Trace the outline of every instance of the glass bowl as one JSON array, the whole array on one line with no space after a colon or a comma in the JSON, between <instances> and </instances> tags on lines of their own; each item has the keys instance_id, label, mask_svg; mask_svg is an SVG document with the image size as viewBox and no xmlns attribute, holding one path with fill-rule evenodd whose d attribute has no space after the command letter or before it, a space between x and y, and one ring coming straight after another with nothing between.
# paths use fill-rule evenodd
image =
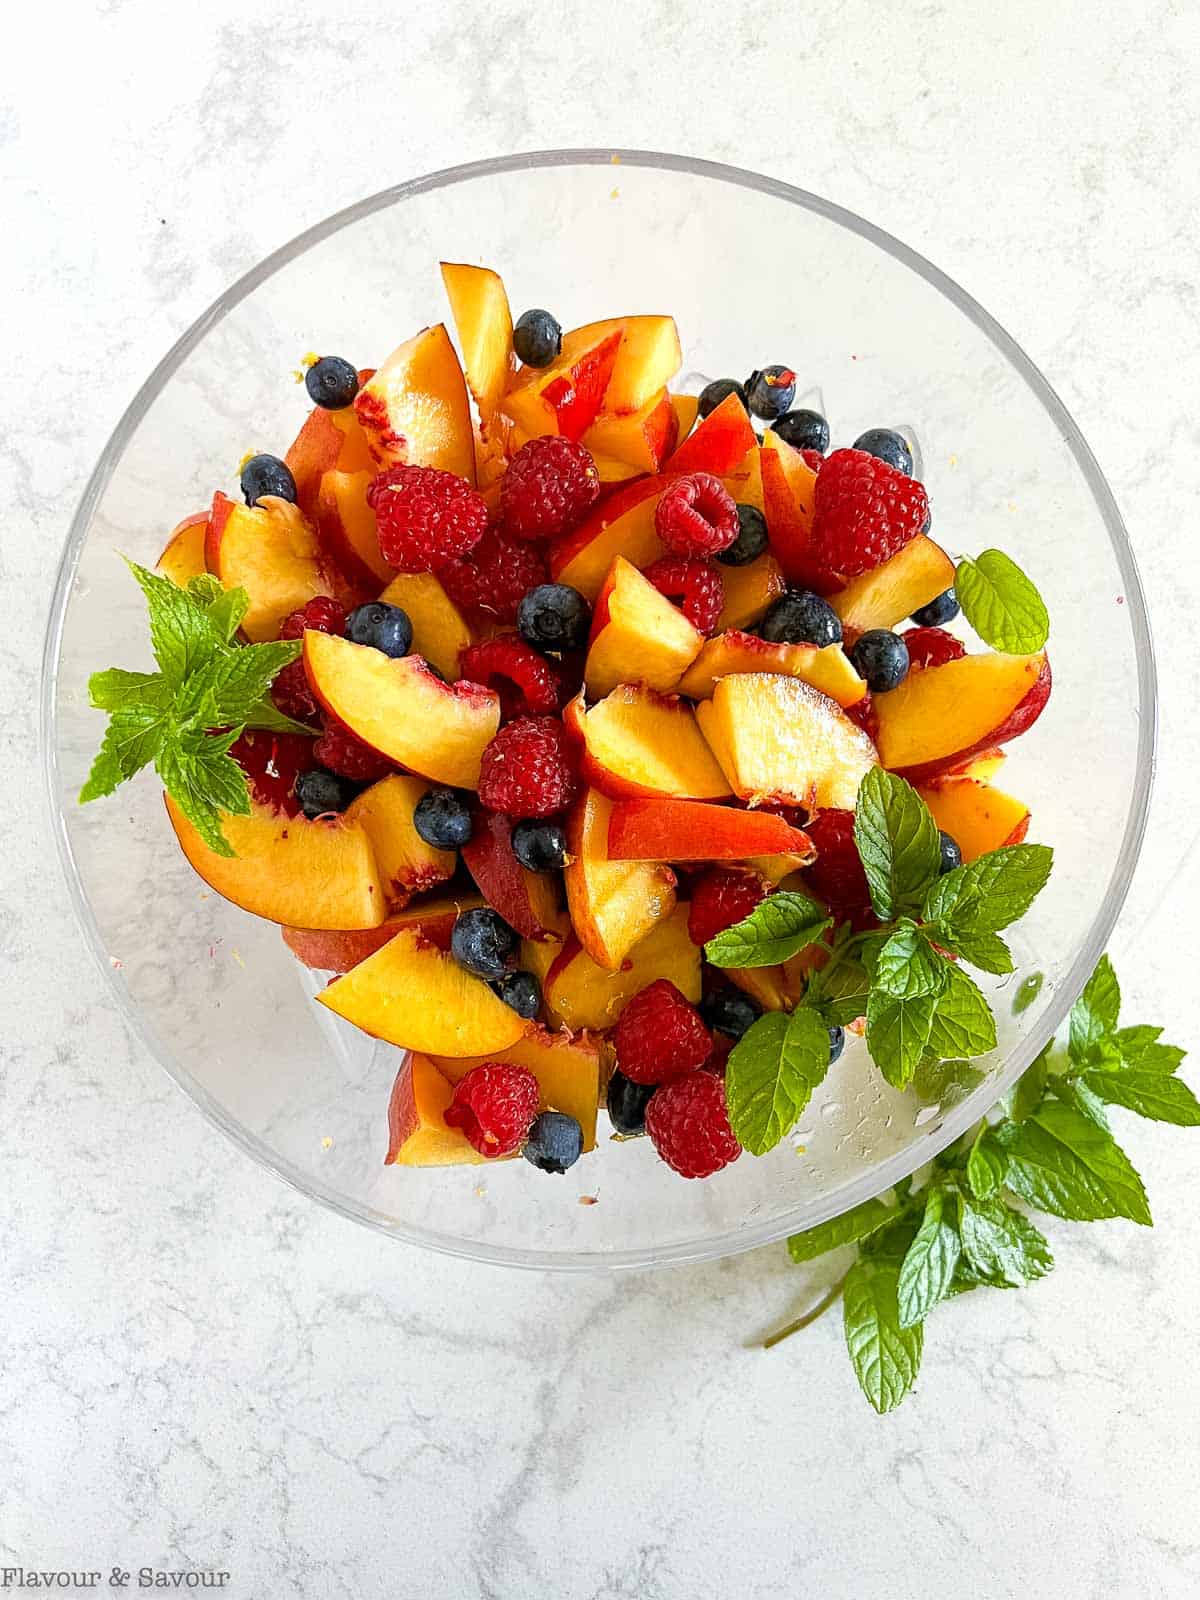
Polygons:
<instances>
[{"instance_id":1,"label":"glass bowl","mask_svg":"<svg viewBox=\"0 0 1200 1600\"><path fill-rule=\"evenodd\" d=\"M684 157L588 149L521 155L455 168L388 189L311 228L232 285L161 360L121 420L86 487L62 559L44 653L44 750L55 832L80 921L126 1016L176 1081L235 1143L308 1195L395 1238L484 1261L558 1270L623 1269L719 1257L781 1239L885 1190L944 1148L1013 1083L1058 1025L1103 950L1126 892L1142 836L1154 763L1155 683L1151 641L1133 556L1113 498L1075 425L1032 362L967 294L912 250L833 204L768 178ZM548 304L566 326L620 312L669 311L678 318L691 385L776 360L793 364L844 444L869 425L902 426L918 440L938 538L952 553L1001 546L1036 576L1053 617L1054 694L1036 727L1012 746L1001 782L1032 806L1032 837L1055 846L1055 872L1031 915L1015 930L1016 974L994 987L1000 1042L992 1057L917 1094L890 1091L853 1040L808 1111L797 1136L764 1159L744 1158L708 1182L684 1182L659 1163L647 1141L608 1142L562 1178L541 1176L522 1162L436 1171L385 1168L386 1104L400 1054L347 1028L310 1000L314 985L271 927L209 893L179 853L152 775L85 809L74 802L103 728L85 695L88 673L103 665L149 666L143 604L117 553L153 563L177 520L207 505L216 486L234 493L238 462L250 448L283 451L308 404L290 376L309 347L373 363L416 329L446 316L438 259L487 262L504 274L515 309ZM1037 996L1018 1013L1012 999L1041 973Z\"/></svg>"}]
</instances>

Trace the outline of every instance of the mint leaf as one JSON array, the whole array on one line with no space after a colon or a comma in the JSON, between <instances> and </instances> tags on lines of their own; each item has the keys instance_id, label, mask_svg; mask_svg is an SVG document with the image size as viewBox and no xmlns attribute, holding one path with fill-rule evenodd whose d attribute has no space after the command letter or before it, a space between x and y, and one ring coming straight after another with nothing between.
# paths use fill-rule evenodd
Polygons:
<instances>
[{"instance_id":1,"label":"mint leaf","mask_svg":"<svg viewBox=\"0 0 1200 1600\"><path fill-rule=\"evenodd\" d=\"M915 925L907 924L897 929L882 948L874 968L874 982L877 987L896 999L906 1000L923 995L939 996L946 986L948 963L932 949Z\"/></svg>"},{"instance_id":2,"label":"mint leaf","mask_svg":"<svg viewBox=\"0 0 1200 1600\"><path fill-rule=\"evenodd\" d=\"M192 674L180 696L181 713L195 715L207 729L245 723L248 712L260 704L274 679L284 666L297 659L302 647L300 641L285 640L258 644L221 652L211 658Z\"/></svg>"},{"instance_id":3,"label":"mint leaf","mask_svg":"<svg viewBox=\"0 0 1200 1600\"><path fill-rule=\"evenodd\" d=\"M1075 1001L1070 1014L1069 1054L1073 1062L1080 1065L1088 1064L1092 1059L1091 1051L1116 1029L1120 1007L1120 990L1109 959L1106 954L1101 959L1079 998Z\"/></svg>"},{"instance_id":4,"label":"mint leaf","mask_svg":"<svg viewBox=\"0 0 1200 1600\"><path fill-rule=\"evenodd\" d=\"M905 910L917 910L938 875L940 856L939 832L928 809L909 783L877 766L864 776L856 801L854 837L867 879L873 907L882 922L892 921Z\"/></svg>"},{"instance_id":5,"label":"mint leaf","mask_svg":"<svg viewBox=\"0 0 1200 1600\"><path fill-rule=\"evenodd\" d=\"M967 1180L971 1191L979 1200L985 1200L997 1193L1004 1185L1009 1159L1003 1147L995 1138L990 1128L985 1126L978 1134L969 1153L966 1170Z\"/></svg>"},{"instance_id":6,"label":"mint leaf","mask_svg":"<svg viewBox=\"0 0 1200 1600\"><path fill-rule=\"evenodd\" d=\"M949 939L984 932L997 932L1024 916L1048 879L1054 854L1048 846L1023 844L1001 847L942 876L934 885L925 902L924 919L937 924ZM937 930L931 930L931 937L941 938Z\"/></svg>"},{"instance_id":7,"label":"mint leaf","mask_svg":"<svg viewBox=\"0 0 1200 1600\"><path fill-rule=\"evenodd\" d=\"M1006 1101L1006 1116L1013 1122L1023 1122L1040 1106L1044 1098L1049 1074L1049 1059L1055 1043L1051 1040L1033 1061L1008 1095Z\"/></svg>"},{"instance_id":8,"label":"mint leaf","mask_svg":"<svg viewBox=\"0 0 1200 1600\"><path fill-rule=\"evenodd\" d=\"M204 608L196 598L178 587L172 581L129 561L130 568L147 599L152 646L161 674L175 690L225 642L210 623Z\"/></svg>"},{"instance_id":9,"label":"mint leaf","mask_svg":"<svg viewBox=\"0 0 1200 1600\"><path fill-rule=\"evenodd\" d=\"M1053 1258L1046 1238L1026 1217L1000 1200L963 1198L960 1225L962 1246L972 1270L988 1282L1014 1286L1044 1276L1053 1267Z\"/></svg>"},{"instance_id":10,"label":"mint leaf","mask_svg":"<svg viewBox=\"0 0 1200 1600\"><path fill-rule=\"evenodd\" d=\"M905 1206L893 1215L893 1220L861 1242L860 1251L862 1256L880 1264L892 1266L898 1271L919 1230L920 1216L910 1207Z\"/></svg>"},{"instance_id":11,"label":"mint leaf","mask_svg":"<svg viewBox=\"0 0 1200 1600\"><path fill-rule=\"evenodd\" d=\"M1020 1015L1036 1000L1044 984L1044 973L1039 971L1028 975L1020 984L1014 996L1012 1007L1013 1015Z\"/></svg>"},{"instance_id":12,"label":"mint leaf","mask_svg":"<svg viewBox=\"0 0 1200 1600\"><path fill-rule=\"evenodd\" d=\"M1160 1043L1163 1028L1144 1025L1135 1025L1115 1030L1113 1038L1124 1066L1164 1073L1174 1073L1187 1053L1181 1048Z\"/></svg>"},{"instance_id":13,"label":"mint leaf","mask_svg":"<svg viewBox=\"0 0 1200 1600\"><path fill-rule=\"evenodd\" d=\"M882 1415L898 1406L916 1382L923 1349L923 1330L920 1324L907 1329L900 1326L897 1297L899 1274L896 1268L863 1258L850 1269L843 1291L844 1330L849 1355L860 1386L876 1412Z\"/></svg>"},{"instance_id":14,"label":"mint leaf","mask_svg":"<svg viewBox=\"0 0 1200 1600\"><path fill-rule=\"evenodd\" d=\"M1033 1207L1067 1219L1086 1221L1122 1217L1150 1226L1151 1218L1142 1183L1137 1173L1112 1136L1073 1107L1048 1099L1022 1124L1003 1124L995 1132L1008 1157L1007 1187Z\"/></svg>"},{"instance_id":15,"label":"mint leaf","mask_svg":"<svg viewBox=\"0 0 1200 1600\"><path fill-rule=\"evenodd\" d=\"M923 1220L900 1268L897 1291L899 1325L906 1330L922 1322L935 1305L948 1294L962 1249L957 1223L958 1197L955 1191L945 1186L934 1186L927 1193Z\"/></svg>"},{"instance_id":16,"label":"mint leaf","mask_svg":"<svg viewBox=\"0 0 1200 1600\"><path fill-rule=\"evenodd\" d=\"M956 1103L983 1081L984 1074L965 1060L926 1055L922 1060L912 1078L910 1087L922 1102L931 1105Z\"/></svg>"},{"instance_id":17,"label":"mint leaf","mask_svg":"<svg viewBox=\"0 0 1200 1600\"><path fill-rule=\"evenodd\" d=\"M105 711L166 709L171 704L172 690L161 675L127 671L116 668L92 674L89 680L89 698L94 707Z\"/></svg>"},{"instance_id":18,"label":"mint leaf","mask_svg":"<svg viewBox=\"0 0 1200 1600\"><path fill-rule=\"evenodd\" d=\"M208 846L218 854L229 857L236 854L221 831L222 813L248 814L250 807L245 775L232 757L218 748L210 753L195 749L181 749L178 743L170 743L163 748L156 761L156 769L165 787Z\"/></svg>"},{"instance_id":19,"label":"mint leaf","mask_svg":"<svg viewBox=\"0 0 1200 1600\"><path fill-rule=\"evenodd\" d=\"M1184 1126L1200 1126L1200 1103L1189 1087L1178 1077L1147 1069L1129 1068L1118 1072L1086 1071L1079 1082L1102 1101L1124 1107L1148 1119Z\"/></svg>"},{"instance_id":20,"label":"mint leaf","mask_svg":"<svg viewBox=\"0 0 1200 1600\"><path fill-rule=\"evenodd\" d=\"M201 574L191 580L187 592L204 607L210 628L226 643L231 642L249 606L249 596L244 588L224 589L216 578L209 574Z\"/></svg>"},{"instance_id":21,"label":"mint leaf","mask_svg":"<svg viewBox=\"0 0 1200 1600\"><path fill-rule=\"evenodd\" d=\"M994 649L1017 654L1028 654L1041 649L1050 634L1048 612L1036 586L1008 556L996 549L988 549L974 560L965 558L959 562L956 572L955 588L964 616L982 640Z\"/></svg>"},{"instance_id":22,"label":"mint leaf","mask_svg":"<svg viewBox=\"0 0 1200 1600\"><path fill-rule=\"evenodd\" d=\"M1073 1107L1083 1116L1095 1123L1107 1132L1111 1132L1109 1121L1103 1100L1084 1084L1082 1078L1070 1079L1062 1075L1055 1075L1049 1080L1048 1091L1052 1096L1065 1104Z\"/></svg>"},{"instance_id":23,"label":"mint leaf","mask_svg":"<svg viewBox=\"0 0 1200 1600\"><path fill-rule=\"evenodd\" d=\"M968 1058L984 1054L995 1047L997 1040L994 1018L986 999L975 983L961 967L948 962L943 962L946 980L945 988L936 999L935 1009L927 1039L927 1049L937 1056Z\"/></svg>"},{"instance_id":24,"label":"mint leaf","mask_svg":"<svg viewBox=\"0 0 1200 1600\"><path fill-rule=\"evenodd\" d=\"M1013 962L1010 950L1004 940L996 932L978 931L948 933L937 928L932 933L936 943L947 949L978 969L999 975L1013 971Z\"/></svg>"},{"instance_id":25,"label":"mint leaf","mask_svg":"<svg viewBox=\"0 0 1200 1600\"><path fill-rule=\"evenodd\" d=\"M304 736L313 739L317 738L317 731L312 727L289 718L279 711L269 697L265 697L247 710L243 720L246 727L253 729Z\"/></svg>"},{"instance_id":26,"label":"mint leaf","mask_svg":"<svg viewBox=\"0 0 1200 1600\"><path fill-rule=\"evenodd\" d=\"M898 998L879 988L873 988L868 999L866 1041L872 1058L886 1080L898 1089L906 1088L927 1049L939 997L932 994L918 995L908 999Z\"/></svg>"},{"instance_id":27,"label":"mint leaf","mask_svg":"<svg viewBox=\"0 0 1200 1600\"><path fill-rule=\"evenodd\" d=\"M861 961L852 956L840 959L837 964L814 975L816 982L811 985L804 1004L818 1011L829 1026L846 1026L865 1015L871 986L866 970Z\"/></svg>"},{"instance_id":28,"label":"mint leaf","mask_svg":"<svg viewBox=\"0 0 1200 1600\"><path fill-rule=\"evenodd\" d=\"M775 1147L796 1122L828 1069L830 1048L828 1028L811 1008L801 1006L790 1016L780 1012L767 1013L754 1022L729 1055L726 1070L726 1093L730 1124L741 1145L753 1154L761 1155Z\"/></svg>"},{"instance_id":29,"label":"mint leaf","mask_svg":"<svg viewBox=\"0 0 1200 1600\"><path fill-rule=\"evenodd\" d=\"M705 945L705 956L711 964L722 967L742 967L774 965L787 959L817 941L833 923L823 905L797 891L779 891L769 895L741 922L723 931Z\"/></svg>"},{"instance_id":30,"label":"mint leaf","mask_svg":"<svg viewBox=\"0 0 1200 1600\"><path fill-rule=\"evenodd\" d=\"M79 797L81 804L105 796L159 756L167 733L168 723L163 713L153 709L123 709L112 713L103 741Z\"/></svg>"},{"instance_id":31,"label":"mint leaf","mask_svg":"<svg viewBox=\"0 0 1200 1600\"><path fill-rule=\"evenodd\" d=\"M791 1259L798 1264L814 1259L844 1245L859 1242L874 1233L895 1217L895 1211L878 1199L872 1199L837 1217L790 1237L787 1242Z\"/></svg>"}]
</instances>

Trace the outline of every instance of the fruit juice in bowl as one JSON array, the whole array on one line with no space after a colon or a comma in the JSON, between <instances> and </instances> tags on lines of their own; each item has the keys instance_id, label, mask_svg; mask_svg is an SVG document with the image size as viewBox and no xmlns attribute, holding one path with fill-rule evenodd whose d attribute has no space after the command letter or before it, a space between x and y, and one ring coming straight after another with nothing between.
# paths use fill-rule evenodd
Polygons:
<instances>
[{"instance_id":1,"label":"fruit juice in bowl","mask_svg":"<svg viewBox=\"0 0 1200 1600\"><path fill-rule=\"evenodd\" d=\"M1036 906L1052 865L1010 755L1052 704L1041 568L969 539L952 493L957 560L941 541L941 501L919 479L913 436L886 419L923 413L906 393L850 431L817 408L802 349L749 345L735 373L684 393L683 363L720 372L683 319L634 299L627 314L571 321L539 306L514 316L501 274L466 259L442 262L443 311L431 282L399 346L344 341L300 365L310 406L290 446L242 452L237 488L184 513L156 562L133 570L149 611L152 650L113 670L94 657L90 698L110 723L82 793L98 801L147 765L156 768L182 858L160 867L177 904L187 903L209 964L159 982L187 1002L174 1012L142 962L138 995L214 1073L188 1085L227 1128L310 1191L386 1228L449 1248L540 1264L585 1255L624 1264L742 1246L795 1215L795 1186L836 1210L846 1202L821 1163L886 1175L951 1124L1013 1030L1012 993L1039 960ZM138 814L137 847L161 865L165 827Z\"/></svg>"}]
</instances>

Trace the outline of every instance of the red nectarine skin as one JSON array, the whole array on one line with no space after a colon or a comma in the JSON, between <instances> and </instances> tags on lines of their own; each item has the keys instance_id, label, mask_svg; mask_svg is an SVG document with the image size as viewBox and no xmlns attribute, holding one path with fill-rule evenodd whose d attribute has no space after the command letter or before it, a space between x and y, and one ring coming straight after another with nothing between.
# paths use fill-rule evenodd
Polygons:
<instances>
[{"instance_id":1,"label":"red nectarine skin","mask_svg":"<svg viewBox=\"0 0 1200 1600\"><path fill-rule=\"evenodd\" d=\"M781 453L792 448L781 443L780 449L763 449L761 456L764 502L771 549L789 582L822 595L832 594L842 586L840 579L823 568L817 557L812 538L812 508L811 485L816 478L797 452L793 452L798 466Z\"/></svg>"},{"instance_id":2,"label":"red nectarine skin","mask_svg":"<svg viewBox=\"0 0 1200 1600\"><path fill-rule=\"evenodd\" d=\"M663 471L672 476L684 473L707 472L719 477L726 477L742 462L747 452L758 443L744 406L735 394L731 394L706 417L667 461Z\"/></svg>"},{"instance_id":3,"label":"red nectarine skin","mask_svg":"<svg viewBox=\"0 0 1200 1600\"><path fill-rule=\"evenodd\" d=\"M476 814L472 838L461 850L462 859L488 903L524 938L538 941L557 938L557 906L551 877L530 872L518 862L511 845L512 819L500 813L481 811Z\"/></svg>"},{"instance_id":4,"label":"red nectarine skin","mask_svg":"<svg viewBox=\"0 0 1200 1600\"><path fill-rule=\"evenodd\" d=\"M789 825L782 817L768 812L745 810L693 801L665 799L630 799L615 802L609 824L608 848L611 859L672 861L740 860L755 856L786 854L807 857L813 853L808 834Z\"/></svg>"},{"instance_id":5,"label":"red nectarine skin","mask_svg":"<svg viewBox=\"0 0 1200 1600\"><path fill-rule=\"evenodd\" d=\"M1037 720L1049 699L1052 686L1051 668L1046 657L1035 681L1027 693L1000 726L992 730L968 748L930 762L897 770L898 775L915 786L925 783L966 762L973 756L1008 742L1026 732Z\"/></svg>"},{"instance_id":6,"label":"red nectarine skin","mask_svg":"<svg viewBox=\"0 0 1200 1600\"><path fill-rule=\"evenodd\" d=\"M549 561L551 575L555 580L572 559L601 533L625 514L650 496L660 494L666 486L666 480L662 476L642 477L631 484L623 485L602 500L580 526L557 541L551 549Z\"/></svg>"},{"instance_id":7,"label":"red nectarine skin","mask_svg":"<svg viewBox=\"0 0 1200 1600\"><path fill-rule=\"evenodd\" d=\"M560 434L569 439L578 440L597 415L612 373L622 335L617 331L587 354L569 371L552 380L541 392L542 397L555 413Z\"/></svg>"}]
</instances>

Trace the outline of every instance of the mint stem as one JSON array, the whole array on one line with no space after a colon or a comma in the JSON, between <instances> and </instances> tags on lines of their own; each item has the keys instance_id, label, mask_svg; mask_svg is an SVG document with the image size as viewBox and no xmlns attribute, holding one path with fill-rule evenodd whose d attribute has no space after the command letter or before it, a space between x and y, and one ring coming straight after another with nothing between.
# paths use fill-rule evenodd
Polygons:
<instances>
[{"instance_id":1,"label":"mint stem","mask_svg":"<svg viewBox=\"0 0 1200 1600\"><path fill-rule=\"evenodd\" d=\"M813 1324L840 1299L848 1272L840 1277L825 1294L809 1311L780 1329L763 1341L762 1349L769 1350L793 1334Z\"/></svg>"}]
</instances>

